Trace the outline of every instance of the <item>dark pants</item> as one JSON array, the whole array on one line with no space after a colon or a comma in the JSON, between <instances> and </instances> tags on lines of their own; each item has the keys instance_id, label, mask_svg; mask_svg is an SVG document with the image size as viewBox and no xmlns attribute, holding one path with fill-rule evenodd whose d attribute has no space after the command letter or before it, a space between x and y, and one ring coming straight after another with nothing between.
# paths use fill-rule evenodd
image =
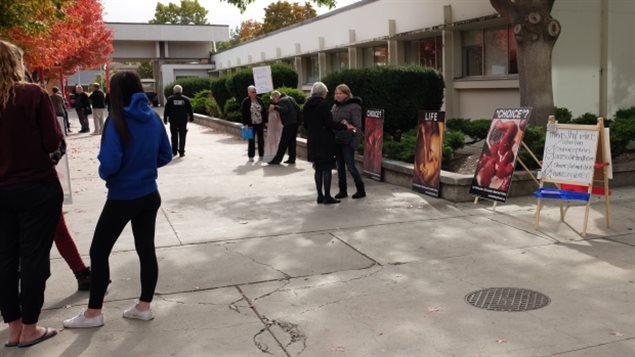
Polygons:
<instances>
[{"instance_id":1,"label":"dark pants","mask_svg":"<svg viewBox=\"0 0 635 357\"><path fill-rule=\"evenodd\" d=\"M332 173L332 163L314 163L314 170L315 168L314 179L318 195L318 199L325 198L331 198L330 187L331 189Z\"/></svg>"},{"instance_id":2,"label":"dark pants","mask_svg":"<svg viewBox=\"0 0 635 357\"><path fill-rule=\"evenodd\" d=\"M296 140L297 134L298 124L291 124L283 126L280 142L278 146L277 153L271 161L278 162L282 161L285 153L288 149L289 162L295 162L296 158Z\"/></svg>"},{"instance_id":3,"label":"dark pants","mask_svg":"<svg viewBox=\"0 0 635 357\"><path fill-rule=\"evenodd\" d=\"M336 157L337 161L338 184L340 192L347 192L346 171L347 166L355 183L356 187L361 187L363 184L362 178L355 164L354 156L355 154L354 149L348 145L337 145Z\"/></svg>"},{"instance_id":4,"label":"dark pants","mask_svg":"<svg viewBox=\"0 0 635 357\"><path fill-rule=\"evenodd\" d=\"M89 129L89 125L88 118L83 108L78 108L80 109L76 109L76 110L79 120L81 127L81 131L83 132L87 132L91 129Z\"/></svg>"},{"instance_id":5,"label":"dark pants","mask_svg":"<svg viewBox=\"0 0 635 357\"><path fill-rule=\"evenodd\" d=\"M173 155L179 154L184 155L185 151L185 146L187 130L187 122L182 124L176 124L171 122L170 125L171 138L172 150Z\"/></svg>"},{"instance_id":6,"label":"dark pants","mask_svg":"<svg viewBox=\"0 0 635 357\"><path fill-rule=\"evenodd\" d=\"M98 221L90 249L91 267L91 280L90 295L88 307L94 309L101 309L108 284L110 280L109 257L116 242L125 226L130 220L134 239L135 247L140 263L141 294L140 301L147 302L152 301L158 277L158 266L154 244L156 217L161 203L161 199L158 190L141 198L130 200L107 200Z\"/></svg>"},{"instance_id":7,"label":"dark pants","mask_svg":"<svg viewBox=\"0 0 635 357\"><path fill-rule=\"evenodd\" d=\"M66 110L63 111L55 114L59 117L62 117L64 120L64 128L65 134L67 134L71 131L69 130L70 126L70 123L68 119L68 114Z\"/></svg>"},{"instance_id":8,"label":"dark pants","mask_svg":"<svg viewBox=\"0 0 635 357\"><path fill-rule=\"evenodd\" d=\"M43 304L46 281L50 275L50 252L62 205L63 195L59 181L52 182L20 184L0 188L0 308L4 321L8 323L20 319L25 324L37 323Z\"/></svg>"},{"instance_id":9,"label":"dark pants","mask_svg":"<svg viewBox=\"0 0 635 357\"><path fill-rule=\"evenodd\" d=\"M264 124L253 124L252 126L254 133L254 138L248 140L248 157L252 159L255 155L255 140L258 139L258 154L261 159L264 155L264 149L265 145L264 140Z\"/></svg>"}]
</instances>

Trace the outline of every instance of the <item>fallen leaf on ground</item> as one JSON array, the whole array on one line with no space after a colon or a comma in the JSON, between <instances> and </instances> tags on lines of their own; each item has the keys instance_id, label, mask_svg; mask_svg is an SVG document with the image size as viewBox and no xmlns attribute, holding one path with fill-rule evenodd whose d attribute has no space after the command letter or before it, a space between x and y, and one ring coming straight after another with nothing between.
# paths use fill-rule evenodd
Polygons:
<instances>
[{"instance_id":1,"label":"fallen leaf on ground","mask_svg":"<svg viewBox=\"0 0 635 357\"><path fill-rule=\"evenodd\" d=\"M507 340L505 339L498 339L495 341L499 344L507 343Z\"/></svg>"}]
</instances>

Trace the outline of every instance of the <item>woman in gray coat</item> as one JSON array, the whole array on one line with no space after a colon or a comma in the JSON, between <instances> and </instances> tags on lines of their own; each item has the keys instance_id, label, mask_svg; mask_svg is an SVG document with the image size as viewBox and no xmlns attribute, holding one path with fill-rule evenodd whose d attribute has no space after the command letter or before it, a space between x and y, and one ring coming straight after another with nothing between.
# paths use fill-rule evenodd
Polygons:
<instances>
[{"instance_id":1,"label":"woman in gray coat","mask_svg":"<svg viewBox=\"0 0 635 357\"><path fill-rule=\"evenodd\" d=\"M362 122L362 111L361 106L362 102L361 98L353 96L349 87L345 84L341 84L336 87L334 94L335 98L335 103L331 109L334 121L338 123L352 125L355 135L350 143L342 144L337 144L336 156L339 190L335 197L339 199L347 197L346 166L354 179L357 192L351 196L355 199L365 197L366 195L364 184L361 176L355 164L355 150L361 140Z\"/></svg>"}]
</instances>

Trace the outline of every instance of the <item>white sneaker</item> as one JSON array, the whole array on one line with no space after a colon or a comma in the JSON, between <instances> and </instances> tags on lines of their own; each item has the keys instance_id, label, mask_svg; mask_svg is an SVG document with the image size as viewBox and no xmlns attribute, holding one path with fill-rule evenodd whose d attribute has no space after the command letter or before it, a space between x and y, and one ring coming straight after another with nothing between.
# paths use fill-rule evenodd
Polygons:
<instances>
[{"instance_id":1,"label":"white sneaker","mask_svg":"<svg viewBox=\"0 0 635 357\"><path fill-rule=\"evenodd\" d=\"M150 309L143 311L141 311L136 308L136 304L124 311L123 316L123 317L131 319L137 319L147 321L151 320L154 318L152 310Z\"/></svg>"},{"instance_id":2,"label":"white sneaker","mask_svg":"<svg viewBox=\"0 0 635 357\"><path fill-rule=\"evenodd\" d=\"M95 317L91 318L87 318L84 314L87 309L82 309L78 315L72 318L63 321L63 326L67 328L86 328L99 327L104 325L104 320L103 315L99 315Z\"/></svg>"}]
</instances>

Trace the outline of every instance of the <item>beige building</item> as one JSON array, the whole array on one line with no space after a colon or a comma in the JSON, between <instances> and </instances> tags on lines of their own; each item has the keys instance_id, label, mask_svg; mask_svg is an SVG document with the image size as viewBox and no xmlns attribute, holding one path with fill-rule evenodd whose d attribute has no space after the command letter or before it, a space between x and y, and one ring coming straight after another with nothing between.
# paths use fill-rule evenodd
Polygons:
<instances>
[{"instance_id":1,"label":"beige building","mask_svg":"<svg viewBox=\"0 0 635 357\"><path fill-rule=\"evenodd\" d=\"M515 43L509 24L498 15L487 0L362 0L362 1L275 32L213 55L210 59L215 66L214 75L223 75L241 68L277 62L285 62L293 65L299 74L301 87L305 89L328 74L342 69L397 64L413 64L432 67L443 73L446 83L445 109L448 117L489 118L496 107L519 106L519 89ZM635 41L631 38L635 32L635 0L556 0L552 15L562 24L562 32L555 46L553 57L554 102L557 106L570 108L576 116L588 112L611 116L620 108L635 106L635 70L632 65L635 55Z\"/></svg>"}]
</instances>

